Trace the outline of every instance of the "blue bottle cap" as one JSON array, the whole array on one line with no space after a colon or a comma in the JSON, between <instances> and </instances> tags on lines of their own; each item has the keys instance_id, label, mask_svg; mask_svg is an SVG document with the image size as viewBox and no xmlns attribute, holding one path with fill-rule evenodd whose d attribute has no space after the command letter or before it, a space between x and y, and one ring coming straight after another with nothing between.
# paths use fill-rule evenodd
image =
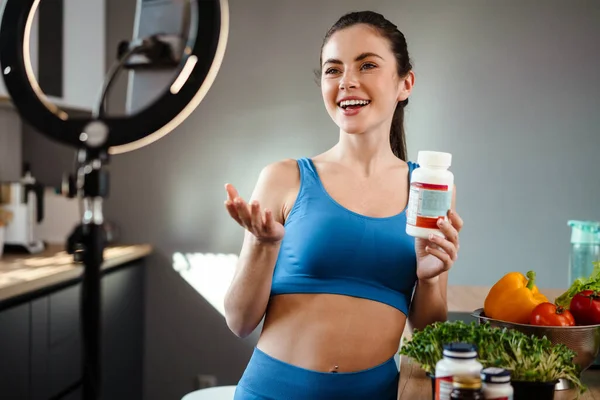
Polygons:
<instances>
[{"instance_id":1,"label":"blue bottle cap","mask_svg":"<svg viewBox=\"0 0 600 400\"><path fill-rule=\"evenodd\" d=\"M571 228L572 226L571 241L572 244L600 244L600 222L592 221L585 221L569 220L568 224Z\"/></svg>"},{"instance_id":2,"label":"blue bottle cap","mask_svg":"<svg viewBox=\"0 0 600 400\"><path fill-rule=\"evenodd\" d=\"M476 345L469 343L455 342L453 343L444 344L443 349L443 357L453 358L468 359L477 357Z\"/></svg>"},{"instance_id":3,"label":"blue bottle cap","mask_svg":"<svg viewBox=\"0 0 600 400\"><path fill-rule=\"evenodd\" d=\"M507 383L511 381L511 375L510 371L502 368L493 367L489 367L482 370L480 375L483 382L490 383Z\"/></svg>"}]
</instances>

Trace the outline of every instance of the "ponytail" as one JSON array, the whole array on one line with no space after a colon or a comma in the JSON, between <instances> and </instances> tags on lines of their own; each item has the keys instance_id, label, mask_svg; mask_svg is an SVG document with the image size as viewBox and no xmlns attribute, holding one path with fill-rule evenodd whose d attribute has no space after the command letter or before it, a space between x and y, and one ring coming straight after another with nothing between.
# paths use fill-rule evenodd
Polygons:
<instances>
[{"instance_id":1,"label":"ponytail","mask_svg":"<svg viewBox=\"0 0 600 400\"><path fill-rule=\"evenodd\" d=\"M404 108L408 103L408 99L398 103L395 110L390 131L390 144L394 155L404 161L407 161L407 149L404 126Z\"/></svg>"}]
</instances>

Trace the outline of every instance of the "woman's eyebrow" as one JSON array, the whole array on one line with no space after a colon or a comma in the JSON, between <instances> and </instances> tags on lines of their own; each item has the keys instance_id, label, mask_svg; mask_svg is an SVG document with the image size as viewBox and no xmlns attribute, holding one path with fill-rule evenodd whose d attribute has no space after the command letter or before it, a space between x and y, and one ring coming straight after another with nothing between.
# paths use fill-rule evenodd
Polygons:
<instances>
[{"instance_id":1,"label":"woman's eyebrow","mask_svg":"<svg viewBox=\"0 0 600 400\"><path fill-rule=\"evenodd\" d=\"M359 61L363 60L368 57L376 57L381 59L384 60L383 57L382 57L375 53L369 52L364 52L366 53L362 53L355 58L355 61ZM323 63L323 65L328 64L343 64L340 60L336 59L330 58Z\"/></svg>"}]
</instances>

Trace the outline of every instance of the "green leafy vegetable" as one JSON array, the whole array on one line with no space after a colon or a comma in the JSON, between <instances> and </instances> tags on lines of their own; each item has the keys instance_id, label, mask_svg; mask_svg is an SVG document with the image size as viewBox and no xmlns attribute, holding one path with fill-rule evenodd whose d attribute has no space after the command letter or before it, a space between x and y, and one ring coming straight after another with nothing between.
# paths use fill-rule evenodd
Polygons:
<instances>
[{"instance_id":1,"label":"green leafy vegetable","mask_svg":"<svg viewBox=\"0 0 600 400\"><path fill-rule=\"evenodd\" d=\"M575 280L567 291L555 299L555 304L567 308L569 308L571 301L576 294L584 290L589 290L596 291L600 292L600 262L593 262L594 268L592 272L588 278L584 278L582 277Z\"/></svg>"},{"instance_id":2,"label":"green leafy vegetable","mask_svg":"<svg viewBox=\"0 0 600 400\"><path fill-rule=\"evenodd\" d=\"M443 358L442 353L444 344L455 342L464 342L474 344L478 352L478 359L485 368L490 366L504 368L511 371L511 380L518 381L551 382L562 378L571 382L583 392L587 389L579 379L580 372L573 360L576 353L563 344L554 345L545 337L541 338L530 336L512 329L492 327L488 322L480 324L474 322L467 324L461 321L454 322L437 322L426 327L422 330L415 330L411 339L404 343L400 350L399 354L407 356L418 362L425 371L434 375L436 363Z\"/></svg>"}]
</instances>

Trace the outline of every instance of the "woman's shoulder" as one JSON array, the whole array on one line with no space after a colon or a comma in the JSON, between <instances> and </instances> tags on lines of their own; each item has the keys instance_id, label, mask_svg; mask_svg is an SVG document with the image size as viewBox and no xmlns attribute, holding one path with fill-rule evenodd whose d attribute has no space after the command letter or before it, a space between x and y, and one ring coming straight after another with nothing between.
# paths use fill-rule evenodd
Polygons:
<instances>
[{"instance_id":1,"label":"woman's shoulder","mask_svg":"<svg viewBox=\"0 0 600 400\"><path fill-rule=\"evenodd\" d=\"M403 172L407 171L411 171L419 167L418 163L409 159L405 161L399 158L396 161L395 166L398 171L402 171Z\"/></svg>"},{"instance_id":2,"label":"woman's shoulder","mask_svg":"<svg viewBox=\"0 0 600 400\"><path fill-rule=\"evenodd\" d=\"M300 174L297 160L293 159L282 159L280 160L271 162L263 167L259 175L259 184L269 191L269 192L282 194L298 187L300 182Z\"/></svg>"},{"instance_id":3,"label":"woman's shoulder","mask_svg":"<svg viewBox=\"0 0 600 400\"><path fill-rule=\"evenodd\" d=\"M278 222L283 223L287 217L298 193L301 179L298 164L298 160L292 159L282 159L268 164L263 167L259 177L257 192L261 193L261 197L265 199L269 208L273 210L277 210L274 216Z\"/></svg>"},{"instance_id":4,"label":"woman's shoulder","mask_svg":"<svg viewBox=\"0 0 600 400\"><path fill-rule=\"evenodd\" d=\"M261 175L267 178L271 181L288 181L295 177L299 177L298 161L294 159L289 158L287 159L283 159L269 163L262 168Z\"/></svg>"}]
</instances>

